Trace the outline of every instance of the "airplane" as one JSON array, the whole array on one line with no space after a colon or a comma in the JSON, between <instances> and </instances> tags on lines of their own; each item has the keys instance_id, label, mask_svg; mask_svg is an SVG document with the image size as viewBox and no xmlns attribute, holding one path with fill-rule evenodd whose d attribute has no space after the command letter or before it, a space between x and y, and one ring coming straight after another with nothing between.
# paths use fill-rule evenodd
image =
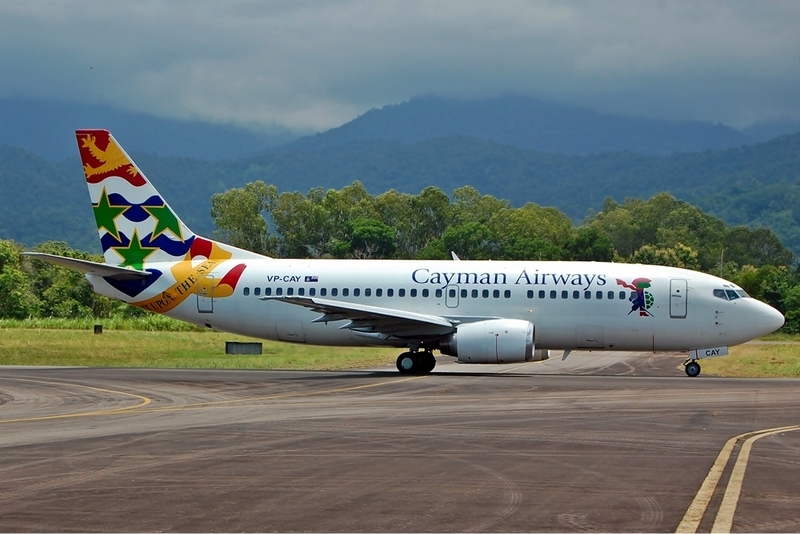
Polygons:
<instances>
[{"instance_id":1,"label":"airplane","mask_svg":"<svg viewBox=\"0 0 800 534\"><path fill-rule=\"evenodd\" d=\"M443 261L391 260L274 259L196 235L181 220L110 133L100 128L75 131L104 256L104 264L30 251L28 256L83 272L95 292L138 307L201 326L260 339L333 346L390 346L404 350L395 361L400 374L429 374L436 365L435 350L464 364L529 362L548 358L551 350L564 350L564 359L572 350L607 351L687 351L684 369L690 378L700 375L699 359L728 354L728 347L771 333L784 324L782 313L753 298L735 284L709 274L665 266L595 262L541 261L470 261L457 259Z\"/></svg>"}]
</instances>

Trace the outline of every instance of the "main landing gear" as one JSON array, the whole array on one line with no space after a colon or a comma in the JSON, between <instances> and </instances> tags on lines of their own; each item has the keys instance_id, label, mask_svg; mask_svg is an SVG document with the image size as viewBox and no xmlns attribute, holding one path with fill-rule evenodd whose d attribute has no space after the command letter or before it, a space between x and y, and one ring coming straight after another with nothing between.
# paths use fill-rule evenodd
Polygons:
<instances>
[{"instance_id":1,"label":"main landing gear","mask_svg":"<svg viewBox=\"0 0 800 534\"><path fill-rule=\"evenodd\" d=\"M701 371L701 367L699 363L695 360L687 360L684 364L686 374L690 377L695 377L699 375Z\"/></svg>"},{"instance_id":2,"label":"main landing gear","mask_svg":"<svg viewBox=\"0 0 800 534\"><path fill-rule=\"evenodd\" d=\"M436 360L431 351L426 351L422 352L406 352L399 355L396 361L397 370L402 374L414 374L421 375L428 374L432 371L436 364Z\"/></svg>"}]
</instances>

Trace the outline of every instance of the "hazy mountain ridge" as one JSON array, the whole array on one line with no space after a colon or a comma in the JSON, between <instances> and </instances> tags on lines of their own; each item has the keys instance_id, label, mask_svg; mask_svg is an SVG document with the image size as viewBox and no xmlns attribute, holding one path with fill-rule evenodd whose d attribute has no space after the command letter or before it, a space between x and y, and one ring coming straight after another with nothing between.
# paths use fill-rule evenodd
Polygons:
<instances>
[{"instance_id":1,"label":"hazy mountain ridge","mask_svg":"<svg viewBox=\"0 0 800 534\"><path fill-rule=\"evenodd\" d=\"M50 100L0 99L0 145L19 146L52 162L73 156L76 150L74 130L84 128L99 128L111 130L129 151L144 152L165 156L189 157L206 160L234 159L267 151L273 147L295 139L297 135L284 128L275 128L261 132L252 131L232 124L219 124L208 122L160 118L148 114L123 111L109 106L59 102Z\"/></svg>"},{"instance_id":2,"label":"hazy mountain ridge","mask_svg":"<svg viewBox=\"0 0 800 534\"><path fill-rule=\"evenodd\" d=\"M735 147L765 140L783 134L800 131L800 121L782 121L754 126L742 132L724 125L698 121L669 121L606 115L582 107L517 96L511 96L482 100L460 100L433 96L414 98L407 102L371 110L346 124L312 136L303 137L280 148L298 150L317 150L358 141L381 139L410 142L453 136L468 136L526 149L567 154L583 154L626 151L648 154L670 154L676 152L693 152Z\"/></svg>"},{"instance_id":3,"label":"hazy mountain ridge","mask_svg":"<svg viewBox=\"0 0 800 534\"><path fill-rule=\"evenodd\" d=\"M644 197L666 190L734 224L763 224L775 230L787 246L800 253L800 133L751 146L724 150L654 156L622 152L582 156L537 152L468 137L439 138L415 143L381 140L360 141L313 151L291 151L232 161L214 162L131 153L135 160L185 222L201 234L210 235L214 228L209 212L211 195L259 179L276 185L280 191L306 191L312 187L339 188L359 179L374 195L392 188L413 194L432 184L449 193L459 186L472 185L483 193L511 200L516 206L529 202L556 206L578 223L590 208L599 209L607 195L621 201L628 197ZM4 147L0 149L0 238L11 238L29 245L48 239L66 240L76 247L97 250L97 235L77 155L56 165L18 148Z\"/></svg>"}]
</instances>

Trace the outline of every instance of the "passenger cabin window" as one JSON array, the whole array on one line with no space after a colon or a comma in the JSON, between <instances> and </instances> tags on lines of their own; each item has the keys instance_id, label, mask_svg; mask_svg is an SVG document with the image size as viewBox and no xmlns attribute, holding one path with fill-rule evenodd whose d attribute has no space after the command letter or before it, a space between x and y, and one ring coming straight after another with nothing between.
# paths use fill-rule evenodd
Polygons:
<instances>
[{"instance_id":1,"label":"passenger cabin window","mask_svg":"<svg viewBox=\"0 0 800 534\"><path fill-rule=\"evenodd\" d=\"M387 289L387 297L393 297L394 295L394 290L390 288L391 289ZM380 294L377 295L380 296ZM382 290L377 290L380 291Z\"/></svg>"},{"instance_id":2,"label":"passenger cabin window","mask_svg":"<svg viewBox=\"0 0 800 534\"><path fill-rule=\"evenodd\" d=\"M287 295L290 296L294 294L294 288L289 287L291 288L287 288Z\"/></svg>"},{"instance_id":3,"label":"passenger cabin window","mask_svg":"<svg viewBox=\"0 0 800 534\"><path fill-rule=\"evenodd\" d=\"M613 300L614 298L614 291L608 291L607 293L607 297L609 300Z\"/></svg>"},{"instance_id":4,"label":"passenger cabin window","mask_svg":"<svg viewBox=\"0 0 800 534\"><path fill-rule=\"evenodd\" d=\"M418 292L417 289L411 289L410 292L410 297L417 297Z\"/></svg>"},{"instance_id":5,"label":"passenger cabin window","mask_svg":"<svg viewBox=\"0 0 800 534\"><path fill-rule=\"evenodd\" d=\"M360 295L360 288L354 288L353 291L353 296L355 297L359 297Z\"/></svg>"},{"instance_id":6,"label":"passenger cabin window","mask_svg":"<svg viewBox=\"0 0 800 534\"><path fill-rule=\"evenodd\" d=\"M281 287L277 288L276 289L276 295L281 296L283 293L283 288L279 288Z\"/></svg>"},{"instance_id":7,"label":"passenger cabin window","mask_svg":"<svg viewBox=\"0 0 800 534\"><path fill-rule=\"evenodd\" d=\"M507 299L511 297L511 291L509 290L505 290L504 293L504 298L508 298Z\"/></svg>"},{"instance_id":8,"label":"passenger cabin window","mask_svg":"<svg viewBox=\"0 0 800 534\"><path fill-rule=\"evenodd\" d=\"M437 289L435 292L436 299L437 298L441 298L443 294L443 293L441 289Z\"/></svg>"},{"instance_id":9,"label":"passenger cabin window","mask_svg":"<svg viewBox=\"0 0 800 534\"><path fill-rule=\"evenodd\" d=\"M464 289L460 290L461 298L467 298L468 294L468 290Z\"/></svg>"},{"instance_id":10,"label":"passenger cabin window","mask_svg":"<svg viewBox=\"0 0 800 534\"><path fill-rule=\"evenodd\" d=\"M271 287L267 287L266 289L265 287L264 293L266 296L270 296L272 293L272 289Z\"/></svg>"},{"instance_id":11,"label":"passenger cabin window","mask_svg":"<svg viewBox=\"0 0 800 534\"><path fill-rule=\"evenodd\" d=\"M482 297L484 298L488 298L489 296L489 290L485 289L482 292Z\"/></svg>"},{"instance_id":12,"label":"passenger cabin window","mask_svg":"<svg viewBox=\"0 0 800 534\"><path fill-rule=\"evenodd\" d=\"M561 294L561 298L563 299L567 299L569 297L569 293L567 290L563 290Z\"/></svg>"},{"instance_id":13,"label":"passenger cabin window","mask_svg":"<svg viewBox=\"0 0 800 534\"><path fill-rule=\"evenodd\" d=\"M625 291L620 291L619 294L619 300L626 300L627 296Z\"/></svg>"},{"instance_id":14,"label":"passenger cabin window","mask_svg":"<svg viewBox=\"0 0 800 534\"><path fill-rule=\"evenodd\" d=\"M449 289L449 298L455 298L456 296L456 290L454 289Z\"/></svg>"},{"instance_id":15,"label":"passenger cabin window","mask_svg":"<svg viewBox=\"0 0 800 534\"><path fill-rule=\"evenodd\" d=\"M423 289L422 292L422 297L426 298L429 297L430 292L429 291L428 289Z\"/></svg>"},{"instance_id":16,"label":"passenger cabin window","mask_svg":"<svg viewBox=\"0 0 800 534\"><path fill-rule=\"evenodd\" d=\"M596 291L596 297L598 300L602 300L603 298L603 292L601 291Z\"/></svg>"},{"instance_id":17,"label":"passenger cabin window","mask_svg":"<svg viewBox=\"0 0 800 534\"><path fill-rule=\"evenodd\" d=\"M342 291L342 296L344 297L348 297L349 295L349 288L343 288Z\"/></svg>"},{"instance_id":18,"label":"passenger cabin window","mask_svg":"<svg viewBox=\"0 0 800 534\"><path fill-rule=\"evenodd\" d=\"M315 296L316 294L316 288L310 288L309 291L309 295L311 296Z\"/></svg>"},{"instance_id":19,"label":"passenger cabin window","mask_svg":"<svg viewBox=\"0 0 800 534\"><path fill-rule=\"evenodd\" d=\"M534 291L532 290L528 290L527 293L527 298L529 299L533 299L534 297Z\"/></svg>"},{"instance_id":20,"label":"passenger cabin window","mask_svg":"<svg viewBox=\"0 0 800 534\"><path fill-rule=\"evenodd\" d=\"M321 288L320 291L320 296L324 297L325 296L327 295L327 288Z\"/></svg>"},{"instance_id":21,"label":"passenger cabin window","mask_svg":"<svg viewBox=\"0 0 800 534\"><path fill-rule=\"evenodd\" d=\"M591 299L592 296L591 291L584 291L584 299Z\"/></svg>"},{"instance_id":22,"label":"passenger cabin window","mask_svg":"<svg viewBox=\"0 0 800 534\"><path fill-rule=\"evenodd\" d=\"M244 287L243 290L243 295L245 296L249 296L250 292L250 288L248 287Z\"/></svg>"},{"instance_id":23,"label":"passenger cabin window","mask_svg":"<svg viewBox=\"0 0 800 534\"><path fill-rule=\"evenodd\" d=\"M538 298L543 299L545 298L545 290L539 290L538 294Z\"/></svg>"},{"instance_id":24,"label":"passenger cabin window","mask_svg":"<svg viewBox=\"0 0 800 534\"><path fill-rule=\"evenodd\" d=\"M580 291L576 291L578 290L574 291L573 292L572 298L575 299L579 299L580 297Z\"/></svg>"},{"instance_id":25,"label":"passenger cabin window","mask_svg":"<svg viewBox=\"0 0 800 534\"><path fill-rule=\"evenodd\" d=\"M366 288L364 292L365 297L370 297L371 295L371 290L370 288Z\"/></svg>"},{"instance_id":26,"label":"passenger cabin window","mask_svg":"<svg viewBox=\"0 0 800 534\"><path fill-rule=\"evenodd\" d=\"M500 291L498 290L493 290L493 298L499 298L500 296Z\"/></svg>"},{"instance_id":27,"label":"passenger cabin window","mask_svg":"<svg viewBox=\"0 0 800 534\"><path fill-rule=\"evenodd\" d=\"M555 290L551 290L550 293L550 299L556 299L557 297L557 291Z\"/></svg>"},{"instance_id":28,"label":"passenger cabin window","mask_svg":"<svg viewBox=\"0 0 800 534\"><path fill-rule=\"evenodd\" d=\"M403 297L405 297L406 290L404 289L399 289L398 292L398 296L402 298Z\"/></svg>"},{"instance_id":29,"label":"passenger cabin window","mask_svg":"<svg viewBox=\"0 0 800 534\"><path fill-rule=\"evenodd\" d=\"M334 297L338 296L338 288L332 288L331 291L331 296Z\"/></svg>"},{"instance_id":30,"label":"passenger cabin window","mask_svg":"<svg viewBox=\"0 0 800 534\"><path fill-rule=\"evenodd\" d=\"M261 289L260 287L256 287L255 289L254 287L254 294L255 296L259 296L261 291Z\"/></svg>"},{"instance_id":31,"label":"passenger cabin window","mask_svg":"<svg viewBox=\"0 0 800 534\"><path fill-rule=\"evenodd\" d=\"M303 296L305 292L305 289L301 287L301 288L298 289L298 295Z\"/></svg>"}]
</instances>

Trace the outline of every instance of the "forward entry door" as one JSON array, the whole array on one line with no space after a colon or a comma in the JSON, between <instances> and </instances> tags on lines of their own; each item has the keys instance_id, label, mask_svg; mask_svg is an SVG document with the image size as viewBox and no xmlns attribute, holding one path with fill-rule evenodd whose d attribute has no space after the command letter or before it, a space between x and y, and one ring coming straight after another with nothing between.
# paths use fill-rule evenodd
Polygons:
<instances>
[{"instance_id":1,"label":"forward entry door","mask_svg":"<svg viewBox=\"0 0 800 534\"><path fill-rule=\"evenodd\" d=\"M670 318L687 318L687 281L682 279L674 279L670 281Z\"/></svg>"}]
</instances>

